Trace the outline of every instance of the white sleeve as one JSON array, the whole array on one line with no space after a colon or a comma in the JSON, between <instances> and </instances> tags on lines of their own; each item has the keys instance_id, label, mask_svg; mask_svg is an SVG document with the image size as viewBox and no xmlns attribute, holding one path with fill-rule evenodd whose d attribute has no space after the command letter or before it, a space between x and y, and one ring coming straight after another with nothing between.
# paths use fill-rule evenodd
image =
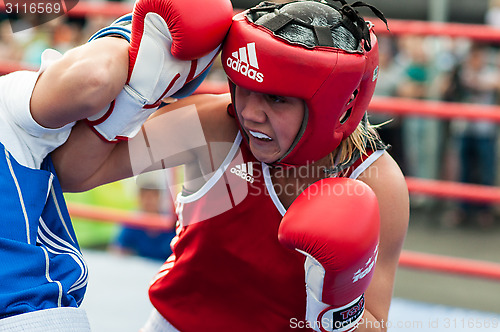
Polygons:
<instances>
[{"instance_id":1,"label":"white sleeve","mask_svg":"<svg viewBox=\"0 0 500 332\"><path fill-rule=\"evenodd\" d=\"M62 55L58 52L51 49L43 51L42 58L41 67L38 72L26 71L20 71L9 74L1 78L6 80L5 84L2 84L3 96L7 97L4 101L4 111L8 112L10 117L16 125L25 130L29 134L36 137L40 137L48 133L53 133L63 131L68 127L66 126L55 129L46 128L37 123L33 118L31 113L30 106L31 97L35 85L40 75L50 64L59 59ZM75 123L71 123L70 127Z\"/></svg>"},{"instance_id":2,"label":"white sleeve","mask_svg":"<svg viewBox=\"0 0 500 332\"><path fill-rule=\"evenodd\" d=\"M39 124L33 119L30 108L31 96L35 85L41 73L52 63L61 57L60 53L54 50L48 49L42 55L42 64L39 72L29 71L19 71L0 77L0 117L4 122L1 126L0 141L20 163L27 167L38 168L45 157L56 148L65 142L74 123L70 123L61 128L53 129L44 127Z\"/></svg>"}]
</instances>

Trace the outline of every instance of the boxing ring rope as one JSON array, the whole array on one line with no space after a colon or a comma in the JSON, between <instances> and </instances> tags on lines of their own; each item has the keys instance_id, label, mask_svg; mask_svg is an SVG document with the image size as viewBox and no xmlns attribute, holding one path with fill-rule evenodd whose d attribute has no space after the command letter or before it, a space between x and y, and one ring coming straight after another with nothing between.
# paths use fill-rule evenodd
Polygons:
<instances>
[{"instance_id":1,"label":"boxing ring rope","mask_svg":"<svg viewBox=\"0 0 500 332\"><path fill-rule=\"evenodd\" d=\"M368 108L369 111L375 113L384 113L396 115L441 118L442 119L464 119L470 121L478 121L485 120L500 123L500 106L437 101L412 99L410 98L390 97L374 96ZM203 82L201 86L197 89L195 93L224 93L229 92L227 84L225 83Z\"/></svg>"},{"instance_id":2,"label":"boxing ring rope","mask_svg":"<svg viewBox=\"0 0 500 332\"><path fill-rule=\"evenodd\" d=\"M388 19L390 31L387 31L382 25L376 30L377 34L390 34L394 36L405 35L438 36L444 36L458 38L465 38L479 41L490 42L500 42L500 30L482 25L476 24L448 23L408 20ZM128 13L132 10L132 4L116 2L90 2L81 0L77 5L66 13L69 17L81 18L87 16L95 16L108 17L112 19ZM5 6L3 2L0 5L0 12L5 12ZM235 8L235 13L241 10ZM29 4L30 0L26 0ZM375 17L372 21L376 21Z\"/></svg>"},{"instance_id":3,"label":"boxing ring rope","mask_svg":"<svg viewBox=\"0 0 500 332\"><path fill-rule=\"evenodd\" d=\"M460 183L449 181L444 181L406 177L406 182L410 193L427 195L445 199L454 199L466 201L489 203L490 204L500 204L500 188L496 187L472 184Z\"/></svg>"},{"instance_id":4,"label":"boxing ring rope","mask_svg":"<svg viewBox=\"0 0 500 332\"><path fill-rule=\"evenodd\" d=\"M119 209L75 203L69 203L67 204L71 217L90 219L89 220L107 223L118 223L125 226L162 231L169 231L175 228L175 221L172 217L149 213L142 212L140 213L132 213L129 211Z\"/></svg>"},{"instance_id":5,"label":"boxing ring rope","mask_svg":"<svg viewBox=\"0 0 500 332\"><path fill-rule=\"evenodd\" d=\"M463 276L500 281L500 264L490 262L468 259L424 253L422 253L404 250L401 254L399 262L399 267L415 269L421 271L427 271L444 273Z\"/></svg>"},{"instance_id":6,"label":"boxing ring rope","mask_svg":"<svg viewBox=\"0 0 500 332\"><path fill-rule=\"evenodd\" d=\"M422 253L405 250L400 255L399 265L400 267L425 271L444 273L466 277L472 277L496 281L500 281L500 264L496 263L432 254ZM108 208L82 204L72 203L68 203L68 208L72 218L84 218L107 223L117 223L132 227L153 229L158 230L171 230L173 227L174 220L168 217L153 214L143 213L132 213L118 209Z\"/></svg>"},{"instance_id":7,"label":"boxing ring rope","mask_svg":"<svg viewBox=\"0 0 500 332\"><path fill-rule=\"evenodd\" d=\"M374 96L372 101L369 106L369 111L376 113L386 113L395 115L429 117L444 119L462 119L470 121L478 121L485 120L492 122L500 123L500 106L476 104L422 100L394 97L388 97Z\"/></svg>"},{"instance_id":8,"label":"boxing ring rope","mask_svg":"<svg viewBox=\"0 0 500 332\"><path fill-rule=\"evenodd\" d=\"M376 32L379 35L385 35L389 34L394 36L407 35L432 36L438 36L454 38L469 39L484 42L495 42L500 43L500 29L495 28L479 24L471 24L455 23L435 22L408 20L404 20L388 19L390 32L383 28L383 26L378 25Z\"/></svg>"},{"instance_id":9,"label":"boxing ring rope","mask_svg":"<svg viewBox=\"0 0 500 332\"><path fill-rule=\"evenodd\" d=\"M409 116L433 117L443 119L452 119L461 118L470 121L486 120L500 124L500 107L482 105L453 103L375 96L369 107L370 112ZM500 281L500 264L496 263L407 251L403 251L398 264L402 267ZM500 30L481 25L398 20L389 19L390 31L379 25L376 32L380 35L388 35L397 36L406 35L441 36L470 39L479 41L500 43ZM410 193L427 195L443 198L485 202L500 205L500 188L452 182L448 181L428 180L405 177ZM103 222L119 223L134 227L161 229L170 229L173 222L171 218L143 213L139 214L108 208L69 203L68 206L71 216L85 218ZM94 3L81 1L66 14L71 17L99 16L103 17L116 18L131 11L132 5L112 2ZM228 91L226 83L217 83L205 82L196 93L223 93ZM0 75L22 69L33 69L16 62L0 60ZM4 3L0 3L0 13L5 11Z\"/></svg>"}]
</instances>

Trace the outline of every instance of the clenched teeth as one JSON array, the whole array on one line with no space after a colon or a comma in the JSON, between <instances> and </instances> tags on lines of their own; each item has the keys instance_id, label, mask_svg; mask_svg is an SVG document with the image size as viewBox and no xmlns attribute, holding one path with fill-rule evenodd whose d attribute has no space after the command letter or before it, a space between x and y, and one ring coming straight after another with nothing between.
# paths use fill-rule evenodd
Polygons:
<instances>
[{"instance_id":1,"label":"clenched teeth","mask_svg":"<svg viewBox=\"0 0 500 332\"><path fill-rule=\"evenodd\" d=\"M258 139L269 141L272 141L272 138L262 133L249 130L249 133L254 137Z\"/></svg>"}]
</instances>

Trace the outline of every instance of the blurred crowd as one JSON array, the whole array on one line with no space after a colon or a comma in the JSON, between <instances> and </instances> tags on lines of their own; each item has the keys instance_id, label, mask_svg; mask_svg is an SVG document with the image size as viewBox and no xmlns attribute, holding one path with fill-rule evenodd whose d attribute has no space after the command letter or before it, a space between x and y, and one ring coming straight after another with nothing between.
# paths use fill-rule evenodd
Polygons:
<instances>
[{"instance_id":1,"label":"blurred crowd","mask_svg":"<svg viewBox=\"0 0 500 332\"><path fill-rule=\"evenodd\" d=\"M465 103L500 105L500 45L480 43L460 38L409 36L397 37L382 34L379 38L380 56L380 74L375 95L383 96ZM492 186L498 184L498 159L499 141L497 124L486 121L462 121L457 112L457 119L447 120L410 116L403 117L381 114L370 114L370 122L378 125L381 136L391 147L390 151L407 176L454 181ZM62 52L86 42L90 35L111 22L110 18L98 15L84 18L71 18L64 16L39 25L39 17L31 15L11 21L0 13L0 60L9 60L35 67L39 65L41 52L48 47ZM442 225L451 226L471 224L482 227L493 227L498 216L498 208L491 205L439 200L419 196L411 198L413 209L436 210L444 211ZM490 9L485 17L485 24L500 28L500 1L492 0ZM219 64L213 67L212 79L224 80ZM33 27L17 32L12 34L12 26L16 24Z\"/></svg>"},{"instance_id":2,"label":"blurred crowd","mask_svg":"<svg viewBox=\"0 0 500 332\"><path fill-rule=\"evenodd\" d=\"M389 96L425 100L492 105L500 105L500 54L497 45L483 44L464 39L455 39L439 37L406 36L395 39L384 37L380 38L380 76L375 95ZM392 153L404 171L405 175L421 178L454 181L492 186L497 183L498 136L496 124L488 121L469 121L461 119L457 109L457 119L446 120L411 116L386 118L379 115L372 115L371 119L373 123L387 123L380 127L380 132L385 141L392 145ZM446 225L451 226L470 222L483 227L493 226L495 222L495 209L490 205L455 202L450 207L450 213L444 214L442 222ZM412 204L414 208L441 209L446 208L441 201L432 200L426 197L413 197Z\"/></svg>"},{"instance_id":3,"label":"blurred crowd","mask_svg":"<svg viewBox=\"0 0 500 332\"><path fill-rule=\"evenodd\" d=\"M28 66L38 66L40 63L40 55L46 48L53 48L63 53L68 50L74 47L85 43L93 33L112 22L109 17L96 15L83 18L68 17L67 15L57 17L46 22L47 18L43 15L19 15L13 19L9 19L6 14L0 13L0 59L5 60L18 61Z\"/></svg>"}]
</instances>

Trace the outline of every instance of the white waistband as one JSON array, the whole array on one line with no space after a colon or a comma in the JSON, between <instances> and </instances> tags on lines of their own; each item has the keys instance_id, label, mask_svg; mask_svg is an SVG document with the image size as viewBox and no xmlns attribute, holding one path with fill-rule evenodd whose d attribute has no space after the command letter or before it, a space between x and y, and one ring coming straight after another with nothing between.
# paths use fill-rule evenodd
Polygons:
<instances>
[{"instance_id":1,"label":"white waistband","mask_svg":"<svg viewBox=\"0 0 500 332\"><path fill-rule=\"evenodd\" d=\"M0 331L7 332L38 332L42 331L59 332L89 332L91 331L89 322L85 310L81 308L68 308L56 308L36 311L0 319Z\"/></svg>"},{"instance_id":2,"label":"white waistband","mask_svg":"<svg viewBox=\"0 0 500 332\"><path fill-rule=\"evenodd\" d=\"M141 328L140 332L180 332L176 328L169 323L157 310L153 308L153 310L146 323L142 329Z\"/></svg>"}]
</instances>

